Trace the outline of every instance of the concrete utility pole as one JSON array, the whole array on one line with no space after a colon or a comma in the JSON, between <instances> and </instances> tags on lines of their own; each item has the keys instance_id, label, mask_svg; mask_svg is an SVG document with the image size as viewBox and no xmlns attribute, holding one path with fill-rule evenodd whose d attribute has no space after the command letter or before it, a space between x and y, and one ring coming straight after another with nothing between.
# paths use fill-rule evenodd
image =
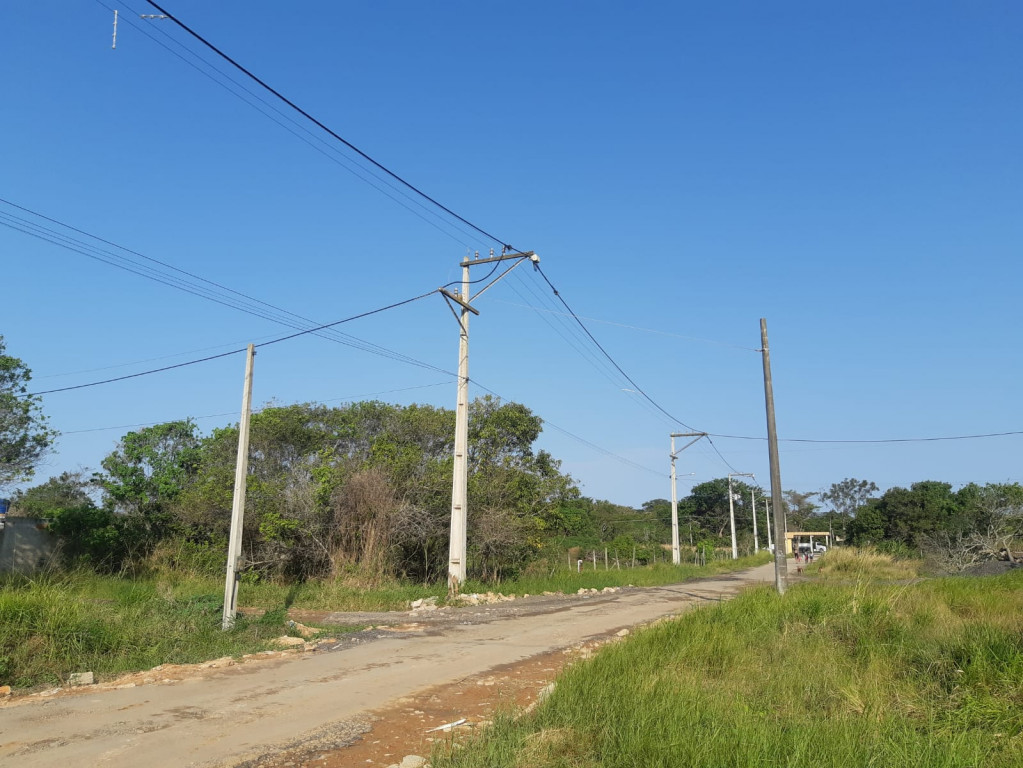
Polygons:
<instances>
[{"instance_id":1,"label":"concrete utility pole","mask_svg":"<svg viewBox=\"0 0 1023 768\"><path fill-rule=\"evenodd\" d=\"M774 550L776 588L779 594L784 594L787 588L787 567L785 545L778 543L778 533L787 530L781 494L781 485L777 435L775 417L774 402L766 319L761 318L760 323L762 342L762 352L767 426L771 481L771 495L773 511L776 544Z\"/></svg>"},{"instance_id":2,"label":"concrete utility pole","mask_svg":"<svg viewBox=\"0 0 1023 768\"><path fill-rule=\"evenodd\" d=\"M228 552L222 626L225 631L234 625L237 609L237 590L241 552L249 446L249 433L254 356L254 345L248 344L241 415L239 425L239 437Z\"/></svg>"},{"instance_id":3,"label":"concrete utility pole","mask_svg":"<svg viewBox=\"0 0 1023 768\"><path fill-rule=\"evenodd\" d=\"M736 498L732 490L732 478L738 476L743 476L752 478L755 476L750 473L728 473L728 488L731 535L732 559L738 559L736 533L734 511L734 499Z\"/></svg>"},{"instance_id":4,"label":"concrete utility pole","mask_svg":"<svg viewBox=\"0 0 1023 768\"><path fill-rule=\"evenodd\" d=\"M676 455L674 439L678 437L690 437L694 438L681 449L680 453L708 434L704 432L692 432L688 433L670 433L671 443L671 514L672 536L672 562L676 565L680 565L680 549L677 504L676 473Z\"/></svg>"},{"instance_id":5,"label":"concrete utility pole","mask_svg":"<svg viewBox=\"0 0 1023 768\"><path fill-rule=\"evenodd\" d=\"M753 524L754 547L755 553L759 552L758 530L755 503L755 490L751 488L751 501Z\"/></svg>"},{"instance_id":6,"label":"concrete utility pole","mask_svg":"<svg viewBox=\"0 0 1023 768\"><path fill-rule=\"evenodd\" d=\"M766 497L764 498L765 505L765 521L767 532L767 542L769 551L773 551L772 535L770 517L770 498Z\"/></svg>"},{"instance_id":7,"label":"concrete utility pole","mask_svg":"<svg viewBox=\"0 0 1023 768\"><path fill-rule=\"evenodd\" d=\"M476 299L525 260L538 264L540 259L533 251L505 253L495 257L492 250L489 258L480 259L477 251L474 259L466 258L460 265L462 269L462 288L460 293L453 293L443 288L437 289L447 301L459 325L459 364L457 386L456 419L449 555L449 596L457 595L466 578L467 534L467 476L468 399L469 369L468 364L469 312L478 315L479 311L470 304L470 266L513 260L513 264L492 280L472 298ZM462 311L456 313L454 305L458 305Z\"/></svg>"}]
</instances>

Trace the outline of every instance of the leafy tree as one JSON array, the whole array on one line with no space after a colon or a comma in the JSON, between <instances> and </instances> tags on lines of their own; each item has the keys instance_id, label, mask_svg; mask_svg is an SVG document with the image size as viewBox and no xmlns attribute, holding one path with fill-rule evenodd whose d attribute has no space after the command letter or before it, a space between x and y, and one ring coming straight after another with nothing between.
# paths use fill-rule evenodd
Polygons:
<instances>
[{"instance_id":1,"label":"leafy tree","mask_svg":"<svg viewBox=\"0 0 1023 768\"><path fill-rule=\"evenodd\" d=\"M878 507L885 521L885 538L900 541L908 545L915 545L920 534L929 534L939 530L950 530L959 512L958 502L948 483L933 481L923 481L911 485L910 489L896 487L885 492L879 501Z\"/></svg>"},{"instance_id":2,"label":"leafy tree","mask_svg":"<svg viewBox=\"0 0 1023 768\"><path fill-rule=\"evenodd\" d=\"M5 487L31 479L39 463L46 455L59 433L49 428L41 407L41 397L28 395L28 385L31 379L31 370L19 359L5 354L4 338L0 335L0 491Z\"/></svg>"},{"instance_id":3,"label":"leafy tree","mask_svg":"<svg viewBox=\"0 0 1023 768\"><path fill-rule=\"evenodd\" d=\"M713 539L721 544L730 539L729 483L727 478L720 478L696 485L692 489L690 495L684 498L679 505L680 520L686 517L694 521L696 528L694 539ZM755 492L758 499L763 497L763 491L737 479L733 479L731 484L734 496L733 505L736 523L737 541L742 539L746 530L750 530L747 545L752 549L752 508L751 491ZM763 538L766 544L766 531L758 531Z\"/></svg>"},{"instance_id":4,"label":"leafy tree","mask_svg":"<svg viewBox=\"0 0 1023 768\"><path fill-rule=\"evenodd\" d=\"M819 493L819 498L833 509L839 515L850 518L855 515L857 510L862 506L879 491L878 485L870 481L847 478L838 483L834 483L826 490Z\"/></svg>"},{"instance_id":5,"label":"leafy tree","mask_svg":"<svg viewBox=\"0 0 1023 768\"><path fill-rule=\"evenodd\" d=\"M65 472L58 476L49 478L46 482L15 493L12 498L12 515L27 517L51 517L57 510L76 507L95 506L89 492L93 485L82 472Z\"/></svg>"},{"instance_id":6,"label":"leafy tree","mask_svg":"<svg viewBox=\"0 0 1023 768\"><path fill-rule=\"evenodd\" d=\"M335 408L312 404L265 408L253 417L243 550L250 567L264 574L297 578L358 572L363 581L397 575L426 580L444 575L446 564L452 482L454 414L448 410L416 405L403 407L377 402L362 402ZM497 578L510 574L538 553L548 539L580 526L584 517L565 512L579 494L551 454L532 448L543 424L526 406L483 397L469 405L469 546L473 576ZM181 491L165 507L173 512L178 528L192 540L222 545L228 533L238 428L230 427L215 431L197 445L197 461Z\"/></svg>"},{"instance_id":7,"label":"leafy tree","mask_svg":"<svg viewBox=\"0 0 1023 768\"><path fill-rule=\"evenodd\" d=\"M869 525L863 522L858 526L853 526L852 522L858 511L867 504L879 491L877 485L870 481L847 478L838 483L834 483L827 489L818 493L818 497L827 507L827 512L821 514L827 518L829 530L833 531L839 538L877 541L878 533L874 524L874 515L868 514L863 520L870 520Z\"/></svg>"},{"instance_id":8,"label":"leafy tree","mask_svg":"<svg viewBox=\"0 0 1023 768\"><path fill-rule=\"evenodd\" d=\"M858 546L876 545L884 540L886 535L885 519L879 505L878 500L871 500L858 508L855 517L849 521L846 527L846 533L851 542Z\"/></svg>"},{"instance_id":9,"label":"leafy tree","mask_svg":"<svg viewBox=\"0 0 1023 768\"><path fill-rule=\"evenodd\" d=\"M106 508L98 508L90 503L56 510L48 528L61 540L61 555L68 564L84 563L92 566L98 570L115 571L120 569L128 555L127 549L128 539L125 534L123 517Z\"/></svg>"},{"instance_id":10,"label":"leafy tree","mask_svg":"<svg viewBox=\"0 0 1023 768\"><path fill-rule=\"evenodd\" d=\"M199 461L199 441L194 423L186 420L165 423L128 433L121 440L116 450L103 459L101 464L106 473L98 475L97 480L114 508L118 511L128 513L154 514L164 510L167 503L178 496L194 473Z\"/></svg>"},{"instance_id":11,"label":"leafy tree","mask_svg":"<svg viewBox=\"0 0 1023 768\"><path fill-rule=\"evenodd\" d=\"M816 515L820 507L811 500L819 494L813 492L807 493L794 490L784 490L782 495L789 531L796 531L812 529L816 527L816 523L813 519Z\"/></svg>"},{"instance_id":12,"label":"leafy tree","mask_svg":"<svg viewBox=\"0 0 1023 768\"><path fill-rule=\"evenodd\" d=\"M94 478L104 492L105 508L117 514L113 525L117 533L116 552L107 558L107 567L130 567L148 554L159 541L172 533L174 519L171 503L180 495L194 475L199 459L199 441L194 424L189 420L165 423L129 433L122 438L116 450L102 460L103 472Z\"/></svg>"}]
</instances>

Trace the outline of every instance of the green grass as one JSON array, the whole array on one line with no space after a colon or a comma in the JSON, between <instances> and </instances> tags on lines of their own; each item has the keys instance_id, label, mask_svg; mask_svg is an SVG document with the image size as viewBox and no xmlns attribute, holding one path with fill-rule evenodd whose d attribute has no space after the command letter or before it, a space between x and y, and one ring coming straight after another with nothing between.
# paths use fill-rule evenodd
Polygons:
<instances>
[{"instance_id":1,"label":"green grass","mask_svg":"<svg viewBox=\"0 0 1023 768\"><path fill-rule=\"evenodd\" d=\"M919 577L923 562L920 558L897 557L880 553L874 550L848 547L831 549L827 554L808 566L807 571L825 581L861 581L866 579L885 581L905 581L914 579Z\"/></svg>"},{"instance_id":2,"label":"green grass","mask_svg":"<svg viewBox=\"0 0 1023 768\"><path fill-rule=\"evenodd\" d=\"M232 631L221 631L223 594L203 589L209 585L193 581L178 589L160 581L131 581L76 572L59 576L49 575L32 580L10 576L0 583L0 683L22 688L62 684L72 672L91 671L101 680L167 663L193 663L265 649L269 640L287 633L285 610L281 603L256 620L239 619Z\"/></svg>"},{"instance_id":3,"label":"green grass","mask_svg":"<svg viewBox=\"0 0 1023 768\"><path fill-rule=\"evenodd\" d=\"M713 561L704 566L685 564L677 566L665 563L660 563L630 568L604 570L604 563L598 559L597 570L584 561L581 573L563 568L550 573L526 575L495 585L469 580L462 591L468 593L475 592L498 591L504 594L539 594L545 591L569 593L575 593L581 588L601 589L605 587L636 586L658 586L745 569L771 562L771 555L765 552L757 555L740 558L736 560L726 559Z\"/></svg>"},{"instance_id":4,"label":"green grass","mask_svg":"<svg viewBox=\"0 0 1023 768\"><path fill-rule=\"evenodd\" d=\"M863 580L850 584L805 583L780 598L769 587L751 590L733 600L648 629L566 670L552 696L529 716L504 718L454 754L433 756L436 768L559 767L571 768L773 766L844 768L851 766L973 767L1023 765L1023 571L989 579L942 579L901 586Z\"/></svg>"}]
</instances>

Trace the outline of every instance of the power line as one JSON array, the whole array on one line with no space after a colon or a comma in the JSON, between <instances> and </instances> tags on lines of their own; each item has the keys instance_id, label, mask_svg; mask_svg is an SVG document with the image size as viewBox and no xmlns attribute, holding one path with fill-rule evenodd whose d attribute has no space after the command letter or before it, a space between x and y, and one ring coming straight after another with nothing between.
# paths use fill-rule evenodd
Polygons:
<instances>
[{"instance_id":1,"label":"power line","mask_svg":"<svg viewBox=\"0 0 1023 768\"><path fill-rule=\"evenodd\" d=\"M444 229L440 225L449 227L460 236L464 236L463 232L433 209L427 206L404 189L385 178L374 175L372 170L343 155L331 144L299 122L189 48L160 29L160 34L230 83L229 85L170 47L151 33L145 25L141 26L128 20L131 26L192 68L330 160L456 242L468 246L463 240ZM431 220L393 195L388 188L437 220ZM101 0L95 0L99 5L112 11L112 7ZM260 104L257 104L239 92L235 88L239 89ZM267 111L273 111L280 119Z\"/></svg>"},{"instance_id":2,"label":"power line","mask_svg":"<svg viewBox=\"0 0 1023 768\"><path fill-rule=\"evenodd\" d=\"M930 442L964 440L1023 435L1023 430L1017 431L962 435L930 437L874 439L818 439L796 438L778 438L780 442L827 444L873 444ZM724 439L751 440L764 441L766 437L712 434L712 436Z\"/></svg>"},{"instance_id":3,"label":"power line","mask_svg":"<svg viewBox=\"0 0 1023 768\"><path fill-rule=\"evenodd\" d=\"M666 477L666 473L657 471L614 453L553 423L546 419L542 419L544 425L548 426L572 439L624 464L632 467L655 475L662 478Z\"/></svg>"},{"instance_id":4,"label":"power line","mask_svg":"<svg viewBox=\"0 0 1023 768\"><path fill-rule=\"evenodd\" d=\"M514 250L505 240L485 230L446 206L376 160L340 135L264 81L164 8L152 0L146 0L149 4L196 40L253 81L375 167L421 197L480 234L501 245L505 250ZM694 429L670 414L639 387L606 351L575 314L542 272L541 273L559 299L590 339L613 365L651 405L674 422L689 428ZM729 467L734 469L714 446L714 450Z\"/></svg>"},{"instance_id":5,"label":"power line","mask_svg":"<svg viewBox=\"0 0 1023 768\"><path fill-rule=\"evenodd\" d=\"M102 243L125 253L184 276L180 277L165 273L109 250L99 248L81 239L0 210L0 224L100 262L230 308L291 328L305 330L315 321L186 271L7 200L0 198L0 202L46 221ZM348 334L333 332L325 333L316 331L317 335L352 348L447 375L455 375L437 366Z\"/></svg>"},{"instance_id":6,"label":"power line","mask_svg":"<svg viewBox=\"0 0 1023 768\"><path fill-rule=\"evenodd\" d=\"M430 203L490 240L509 250L515 250L502 239L478 226L449 208L382 164L334 131L246 68L152 0L145 0L152 6L203 45L314 124L378 169Z\"/></svg>"},{"instance_id":7,"label":"power line","mask_svg":"<svg viewBox=\"0 0 1023 768\"><path fill-rule=\"evenodd\" d=\"M627 329L692 341L721 346L744 351L760 353L761 350L718 340L692 336L654 329L603 319L584 316L579 317L584 320ZM539 312L544 312L571 317L568 313L550 309L538 308L528 304L520 305L501 299L494 300L511 306L524 306Z\"/></svg>"},{"instance_id":8,"label":"power line","mask_svg":"<svg viewBox=\"0 0 1023 768\"><path fill-rule=\"evenodd\" d=\"M658 410L674 422L679 424L696 432L695 428L674 416L655 401L632 379L592 334L580 318L568 304L563 297L544 272L542 268L538 263L534 263L535 271L540 274L554 294L590 340L619 373L631 384L633 388Z\"/></svg>"},{"instance_id":9,"label":"power line","mask_svg":"<svg viewBox=\"0 0 1023 768\"><path fill-rule=\"evenodd\" d=\"M245 352L246 348L243 348L176 364L127 375L94 382L47 390L28 394L23 397L31 397L86 388L112 383L180 368L214 360ZM256 349L292 339L395 308L423 299L437 292L433 290L421 295L313 328L308 329L254 345Z\"/></svg>"},{"instance_id":10,"label":"power line","mask_svg":"<svg viewBox=\"0 0 1023 768\"><path fill-rule=\"evenodd\" d=\"M540 274L554 294L572 317L582 329L588 337L621 375L634 387L635 391L639 394L655 408L674 422L694 432L699 430L686 423L669 412L645 392L624 370L597 340L580 318L570 306L544 272L542 268L538 263L534 263L535 271ZM709 443L722 462L734 472L738 471L728 462L714 443L708 438Z\"/></svg>"},{"instance_id":11,"label":"power line","mask_svg":"<svg viewBox=\"0 0 1023 768\"><path fill-rule=\"evenodd\" d=\"M246 342L239 341L226 344L222 344L171 354L94 368L40 375L33 374L33 379L37 380L70 376L128 367L203 352L226 347L233 347ZM259 338L258 342L268 338L274 338L273 334Z\"/></svg>"},{"instance_id":12,"label":"power line","mask_svg":"<svg viewBox=\"0 0 1023 768\"><path fill-rule=\"evenodd\" d=\"M192 37L236 69L369 163L430 203L475 231L507 249L513 249L505 240L485 230L441 203L363 151L275 89L153 0L146 0L149 4ZM672 415L649 396L616 362L586 327L542 271L536 266L552 290L589 338L613 366L635 389L647 402L674 422L691 429L695 429ZM712 447L729 468L734 469L711 442ZM313 328L284 338L278 341L312 332ZM174 367L180 367L190 363L184 363Z\"/></svg>"},{"instance_id":13,"label":"power line","mask_svg":"<svg viewBox=\"0 0 1023 768\"><path fill-rule=\"evenodd\" d=\"M61 432L60 436L126 429L151 426L178 421L199 420L238 415L236 410L227 412L197 416L191 416L175 419L168 419L151 422L81 429ZM370 397L374 396L408 391L444 385L449 382L436 382L436 383L399 388L314 401L318 403L334 402L341 400L349 401L355 398ZM254 414L266 410L271 407L285 407L276 405L272 406L268 405L261 408L252 409Z\"/></svg>"},{"instance_id":14,"label":"power line","mask_svg":"<svg viewBox=\"0 0 1023 768\"><path fill-rule=\"evenodd\" d=\"M624 464L656 475L663 478L665 474L652 469L619 455L571 432L541 417L541 421L546 425L551 427L572 439ZM502 400L508 400L499 393L476 380L470 378L471 382L484 391Z\"/></svg>"}]
</instances>

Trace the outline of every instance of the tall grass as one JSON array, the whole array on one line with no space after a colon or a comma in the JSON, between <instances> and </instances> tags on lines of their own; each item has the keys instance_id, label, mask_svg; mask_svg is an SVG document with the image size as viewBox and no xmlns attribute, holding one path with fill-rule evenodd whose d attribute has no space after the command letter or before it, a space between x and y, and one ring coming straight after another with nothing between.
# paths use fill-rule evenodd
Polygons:
<instances>
[{"instance_id":1,"label":"tall grass","mask_svg":"<svg viewBox=\"0 0 1023 768\"><path fill-rule=\"evenodd\" d=\"M843 547L831 549L826 555L809 566L809 572L815 574L823 580L834 581L853 580L860 581L867 579L889 581L910 580L918 577L923 561L917 558L892 556L875 550Z\"/></svg>"},{"instance_id":2,"label":"tall grass","mask_svg":"<svg viewBox=\"0 0 1023 768\"><path fill-rule=\"evenodd\" d=\"M1023 765L1023 572L985 580L945 579L899 586L862 580L851 584L807 583L791 589L783 599L767 588L754 589L721 606L699 610L642 632L630 640L609 647L563 674L552 696L531 715L518 719L505 718L455 754L434 756L437 768L514 767L735 766L923 766L962 767Z\"/></svg>"},{"instance_id":3,"label":"tall grass","mask_svg":"<svg viewBox=\"0 0 1023 768\"><path fill-rule=\"evenodd\" d=\"M526 574L514 579L506 580L497 585L469 580L465 585L464 592L495 590L509 595L539 594L545 591L573 593L581 588L600 589L605 587L638 586L660 586L698 578L742 570L770 562L771 554L765 552L734 560L728 559L711 561L705 567L686 564L677 566L665 563L659 563L629 568L605 570L603 562L599 560L596 569L586 562L582 564L581 571L558 569L552 572Z\"/></svg>"},{"instance_id":4,"label":"tall grass","mask_svg":"<svg viewBox=\"0 0 1023 768\"><path fill-rule=\"evenodd\" d=\"M176 592L164 583L127 581L78 572L59 576L51 575L32 580L8 576L0 585L0 684L24 687L62 684L72 672L93 671L99 679L109 679L121 673L142 670L164 663L192 663L265 649L267 640L285 633L285 610L280 606L252 622L242 618L230 632L221 631L222 595L189 589Z\"/></svg>"}]
</instances>

